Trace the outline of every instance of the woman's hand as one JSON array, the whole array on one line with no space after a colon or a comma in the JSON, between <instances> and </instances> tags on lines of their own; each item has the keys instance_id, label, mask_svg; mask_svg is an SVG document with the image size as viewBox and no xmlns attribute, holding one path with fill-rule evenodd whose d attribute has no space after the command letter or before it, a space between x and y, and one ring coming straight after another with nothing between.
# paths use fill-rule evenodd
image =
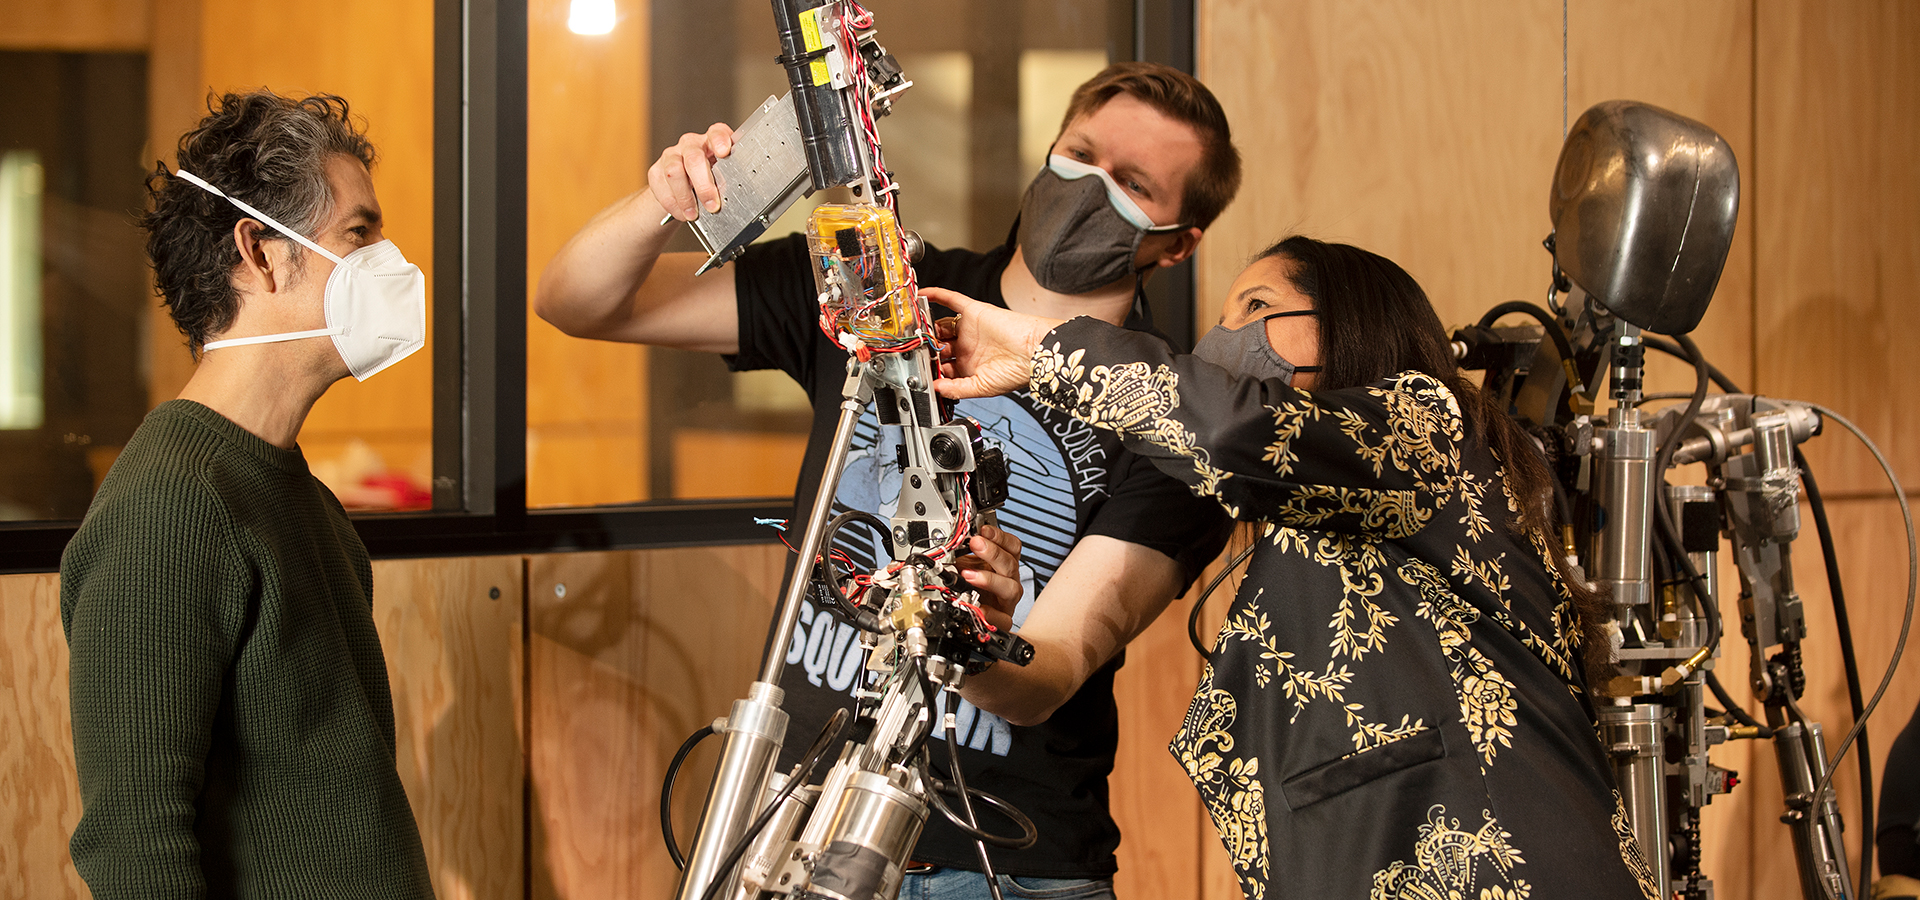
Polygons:
<instances>
[{"instance_id":1,"label":"woman's hand","mask_svg":"<svg viewBox=\"0 0 1920 900\"><path fill-rule=\"evenodd\" d=\"M982 609L995 627L1004 630L1011 629L1013 613L1023 593L1023 586L1019 577L1021 542L1016 536L992 525L982 525L968 542L969 554L956 559L955 564L966 583L979 593Z\"/></svg>"},{"instance_id":2,"label":"woman's hand","mask_svg":"<svg viewBox=\"0 0 1920 900\"><path fill-rule=\"evenodd\" d=\"M936 322L936 336L944 344L940 367L943 378L935 381L935 392L952 399L996 396L1027 387L1031 376L1031 355L1040 342L1061 321L1020 314L940 288L924 288L921 296L955 311L956 315Z\"/></svg>"}]
</instances>

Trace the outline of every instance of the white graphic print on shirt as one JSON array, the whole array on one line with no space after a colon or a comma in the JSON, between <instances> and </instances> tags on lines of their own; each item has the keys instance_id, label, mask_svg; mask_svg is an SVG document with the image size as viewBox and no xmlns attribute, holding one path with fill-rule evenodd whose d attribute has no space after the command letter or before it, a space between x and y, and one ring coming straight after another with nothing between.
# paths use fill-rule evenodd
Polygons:
<instances>
[{"instance_id":1,"label":"white graphic print on shirt","mask_svg":"<svg viewBox=\"0 0 1920 900\"><path fill-rule=\"evenodd\" d=\"M1024 594L1013 616L1016 626L1023 624L1036 599L1075 541L1077 500L1092 499L1106 492L1106 453L1089 426L1044 408L1029 409L1021 395L960 402L957 413L973 418L1006 454L1009 472L1008 500L998 512L999 526L1020 538L1023 546L1020 574ZM857 425L834 503L835 512L859 508L889 519L897 506L902 476L898 464L899 426L881 426L870 407ZM786 664L801 666L811 684L851 695L866 661L853 627L806 604L787 654ZM1009 724L962 701L955 715L961 744L1005 757L1012 743ZM856 570L870 570L890 556L870 528L848 527L836 537L836 546L850 557Z\"/></svg>"}]
</instances>

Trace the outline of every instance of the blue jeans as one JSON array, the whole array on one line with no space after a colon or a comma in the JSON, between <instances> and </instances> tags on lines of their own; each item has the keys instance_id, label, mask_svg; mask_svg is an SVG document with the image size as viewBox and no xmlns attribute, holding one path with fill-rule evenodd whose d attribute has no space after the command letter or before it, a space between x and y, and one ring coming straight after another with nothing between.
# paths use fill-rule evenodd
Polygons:
<instances>
[{"instance_id":1,"label":"blue jeans","mask_svg":"<svg viewBox=\"0 0 1920 900\"><path fill-rule=\"evenodd\" d=\"M899 900L991 900L992 895L981 872L949 868L935 868L929 872L905 874L899 894ZM998 880L1002 895L1009 900L1114 900L1112 879L1051 878L999 875Z\"/></svg>"}]
</instances>

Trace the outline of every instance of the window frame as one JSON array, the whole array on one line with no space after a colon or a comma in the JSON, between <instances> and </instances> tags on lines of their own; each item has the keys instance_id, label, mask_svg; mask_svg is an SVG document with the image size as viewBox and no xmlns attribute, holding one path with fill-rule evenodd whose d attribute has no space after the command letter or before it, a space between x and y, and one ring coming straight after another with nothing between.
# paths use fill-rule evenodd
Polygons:
<instances>
[{"instance_id":1,"label":"window frame","mask_svg":"<svg viewBox=\"0 0 1920 900\"><path fill-rule=\"evenodd\" d=\"M433 507L429 511L357 514L352 517L373 558L402 558L770 543L778 537L753 519L787 517L793 504L791 496L734 500L669 500L605 506L531 509L526 508L527 290L526 278L528 9L525 0L435 0L434 176ZM1110 55L1163 62L1190 73L1195 70L1195 0L1109 0ZM0 523L0 574L57 571L61 553L79 526L78 520ZM1193 342L1194 278L1191 260L1154 278L1148 296L1160 329L1185 347Z\"/></svg>"}]
</instances>

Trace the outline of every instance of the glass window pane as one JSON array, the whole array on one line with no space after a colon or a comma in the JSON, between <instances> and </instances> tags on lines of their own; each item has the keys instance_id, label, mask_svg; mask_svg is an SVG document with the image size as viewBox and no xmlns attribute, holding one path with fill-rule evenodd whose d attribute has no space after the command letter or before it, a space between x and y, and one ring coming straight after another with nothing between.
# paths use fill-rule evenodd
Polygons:
<instances>
[{"instance_id":1,"label":"glass window pane","mask_svg":"<svg viewBox=\"0 0 1920 900\"><path fill-rule=\"evenodd\" d=\"M384 234L427 274L429 297L433 289L433 0L388 0L375 4L322 4L299 0L266 4L221 0L202 0L199 12L209 26L201 48L203 92L246 91L263 85L283 94L333 93L346 99L380 154L372 175L384 219ZM312 468L350 509L426 508L431 502L433 350L429 323L429 346L362 383L349 378L334 385L309 414L298 440ZM168 353L185 354L180 337L165 322Z\"/></svg>"},{"instance_id":2,"label":"glass window pane","mask_svg":"<svg viewBox=\"0 0 1920 900\"><path fill-rule=\"evenodd\" d=\"M0 376L0 519L79 519L100 479L147 409L144 375L139 364L142 315L148 291L140 237L128 223L127 212L143 202L139 156L145 140L146 55L117 49L97 51L0 51L0 180L0 348L6 373Z\"/></svg>"},{"instance_id":3,"label":"glass window pane","mask_svg":"<svg viewBox=\"0 0 1920 900\"><path fill-rule=\"evenodd\" d=\"M432 0L404 0L353 7L204 0L154 17L146 3L93 4L75 14L8 26L31 32L29 45L61 50L0 50L0 358L0 519L78 519L97 485L149 408L176 396L194 369L190 352L152 291L142 235L132 218L146 203L142 180L160 158L171 167L174 143L205 112L207 93L268 87L290 96L327 91L347 97L381 153L374 177L390 237L431 276ZM299 438L310 464L350 506L382 508L423 504L430 473L431 370L430 349L366 382L337 384L314 410Z\"/></svg>"},{"instance_id":4,"label":"glass window pane","mask_svg":"<svg viewBox=\"0 0 1920 900\"><path fill-rule=\"evenodd\" d=\"M696 5L675 0L614 0L614 29L605 35L579 35L566 27L576 0L534 0L530 10L529 215L530 292L553 254L593 213L646 184L646 168L682 134L722 121L738 126L763 100L787 91L768 0L721 0ZM1072 89L1108 62L1108 0L997 0L964 4L869 0L880 38L914 83L880 124L887 160L901 184L903 222L935 246L989 249L1005 241L1021 197L1057 131ZM645 500L785 496L793 491L810 419L807 395L781 372L729 373L717 355L570 339L534 316L529 322L528 497L531 506L621 503ZM766 240L798 231L812 205L846 199L830 192L803 199L768 229ZM668 250L699 251L699 243L683 229Z\"/></svg>"}]
</instances>

